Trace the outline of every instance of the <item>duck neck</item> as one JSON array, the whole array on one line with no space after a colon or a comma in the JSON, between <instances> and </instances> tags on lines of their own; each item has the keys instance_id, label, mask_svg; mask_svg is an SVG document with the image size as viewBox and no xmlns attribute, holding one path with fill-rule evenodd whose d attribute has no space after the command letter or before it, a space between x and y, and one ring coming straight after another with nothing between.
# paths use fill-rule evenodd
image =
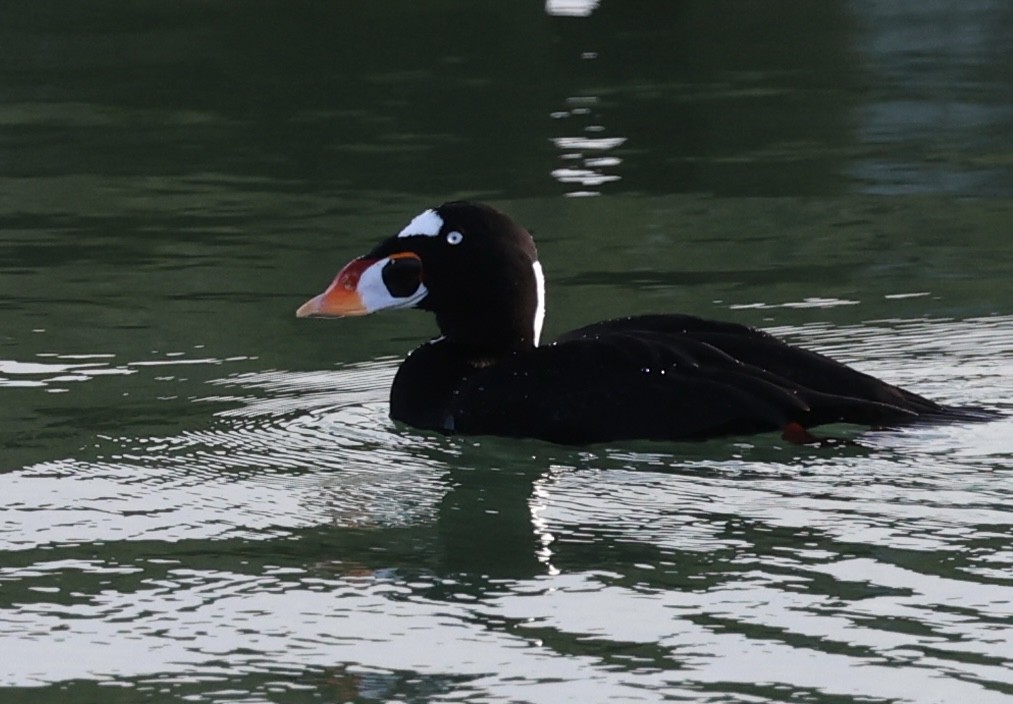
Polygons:
<instances>
[{"instance_id":1,"label":"duck neck","mask_svg":"<svg viewBox=\"0 0 1013 704\"><path fill-rule=\"evenodd\" d=\"M437 320L441 332L446 342L458 350L462 356L480 365L487 364L505 356L535 348L533 322L518 316L493 315L494 311L484 308L479 314L467 315L465 311L459 311L451 318L438 315Z\"/></svg>"},{"instance_id":2,"label":"duck neck","mask_svg":"<svg viewBox=\"0 0 1013 704\"><path fill-rule=\"evenodd\" d=\"M538 347L544 314L544 281L539 263L535 261L532 266L533 276L518 277L503 287L491 287L501 295L486 298L476 297L466 301L459 301L450 309L437 312L436 319L443 337L470 359L491 360Z\"/></svg>"}]
</instances>

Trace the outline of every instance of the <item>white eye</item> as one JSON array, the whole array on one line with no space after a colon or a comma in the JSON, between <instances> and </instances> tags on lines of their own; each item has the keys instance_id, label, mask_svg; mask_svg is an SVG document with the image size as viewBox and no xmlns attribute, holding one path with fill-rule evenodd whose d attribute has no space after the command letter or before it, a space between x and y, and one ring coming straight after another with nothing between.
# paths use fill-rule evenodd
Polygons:
<instances>
[{"instance_id":1,"label":"white eye","mask_svg":"<svg viewBox=\"0 0 1013 704\"><path fill-rule=\"evenodd\" d=\"M460 232L456 231L450 231L446 236L446 240L448 244L455 245L460 244L463 240L463 236Z\"/></svg>"}]
</instances>

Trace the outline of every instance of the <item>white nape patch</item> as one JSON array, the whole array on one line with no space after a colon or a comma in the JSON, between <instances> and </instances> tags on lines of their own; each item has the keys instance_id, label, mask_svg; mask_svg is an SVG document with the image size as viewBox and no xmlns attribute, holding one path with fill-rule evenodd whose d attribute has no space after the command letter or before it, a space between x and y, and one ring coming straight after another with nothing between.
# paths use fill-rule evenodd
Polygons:
<instances>
[{"instance_id":1,"label":"white nape patch","mask_svg":"<svg viewBox=\"0 0 1013 704\"><path fill-rule=\"evenodd\" d=\"M386 309L407 308L412 307L426 297L428 291L424 284L420 283L418 289L409 296L404 298L392 296L383 281L382 272L384 267L391 259L385 258L376 262L363 271L356 286L356 291L359 295L366 310L370 313Z\"/></svg>"},{"instance_id":2,"label":"white nape patch","mask_svg":"<svg viewBox=\"0 0 1013 704\"><path fill-rule=\"evenodd\" d=\"M545 282L542 268L539 261L535 261L532 265L536 283L536 308L534 317L533 338L533 342L536 347L539 345L544 319L545 311Z\"/></svg>"},{"instance_id":3,"label":"white nape patch","mask_svg":"<svg viewBox=\"0 0 1013 704\"><path fill-rule=\"evenodd\" d=\"M402 238L416 236L436 237L445 223L442 218L434 209L428 209L415 217L403 230L398 233L397 237Z\"/></svg>"}]
</instances>

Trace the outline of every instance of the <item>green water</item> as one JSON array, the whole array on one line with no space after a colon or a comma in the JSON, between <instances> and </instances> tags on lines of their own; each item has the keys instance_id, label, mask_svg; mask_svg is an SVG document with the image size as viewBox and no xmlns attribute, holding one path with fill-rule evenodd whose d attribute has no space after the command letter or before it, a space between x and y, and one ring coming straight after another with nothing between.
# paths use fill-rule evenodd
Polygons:
<instances>
[{"instance_id":1,"label":"green water","mask_svg":"<svg viewBox=\"0 0 1013 704\"><path fill-rule=\"evenodd\" d=\"M0 51L0 702L87 702L1006 702L1013 696L1013 421L879 431L840 428L855 446L817 449L787 446L775 436L569 448L534 441L434 436L388 420L386 393L400 358L436 330L427 315L412 311L345 321L295 320L294 308L327 284L339 267L427 207L455 197L486 199L534 231L549 284L546 337L613 315L676 310L756 325L941 401L1013 409L1013 14L1008 3L569 2L588 16L553 16L539 3L53 2L5 5Z\"/></svg>"}]
</instances>

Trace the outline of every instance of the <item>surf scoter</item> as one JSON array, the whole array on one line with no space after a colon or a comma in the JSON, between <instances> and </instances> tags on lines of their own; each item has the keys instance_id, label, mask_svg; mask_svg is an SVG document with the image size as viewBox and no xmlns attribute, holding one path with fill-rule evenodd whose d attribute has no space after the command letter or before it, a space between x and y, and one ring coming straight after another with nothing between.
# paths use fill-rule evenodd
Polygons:
<instances>
[{"instance_id":1,"label":"surf scoter","mask_svg":"<svg viewBox=\"0 0 1013 704\"><path fill-rule=\"evenodd\" d=\"M390 417L416 427L451 433L530 437L571 444L632 439L679 440L779 430L795 442L810 442L809 428L835 421L883 427L946 410L932 401L852 369L825 356L787 344L751 327L678 314L645 315L598 322L567 333L548 345L539 345L544 313L544 279L531 234L491 206L468 202L449 202L419 214L406 227L342 269L327 290L299 307L296 316L357 316L392 308L417 308L433 312L442 335L413 350L398 370L390 394Z\"/></svg>"}]
</instances>

